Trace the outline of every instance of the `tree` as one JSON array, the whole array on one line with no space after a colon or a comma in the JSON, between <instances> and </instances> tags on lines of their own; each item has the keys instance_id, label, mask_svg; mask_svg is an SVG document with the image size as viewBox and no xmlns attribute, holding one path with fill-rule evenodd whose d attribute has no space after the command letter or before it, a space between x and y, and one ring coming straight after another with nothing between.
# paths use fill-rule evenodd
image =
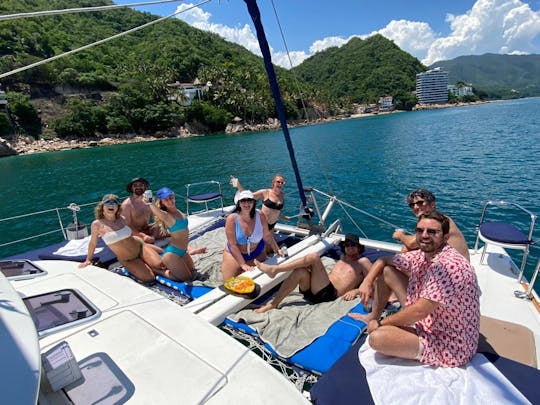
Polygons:
<instances>
[{"instance_id":1,"label":"tree","mask_svg":"<svg viewBox=\"0 0 540 405\"><path fill-rule=\"evenodd\" d=\"M9 92L5 95L8 101L8 110L15 123L17 130L27 135L37 138L41 132L41 120L36 109L29 101L30 97L27 95L17 92Z\"/></svg>"}]
</instances>

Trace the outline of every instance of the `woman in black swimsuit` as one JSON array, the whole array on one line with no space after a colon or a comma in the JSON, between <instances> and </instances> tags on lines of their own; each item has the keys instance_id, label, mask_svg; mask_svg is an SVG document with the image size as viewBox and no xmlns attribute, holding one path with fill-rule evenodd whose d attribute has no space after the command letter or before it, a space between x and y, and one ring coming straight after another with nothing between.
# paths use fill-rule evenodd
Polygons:
<instances>
[{"instance_id":1,"label":"woman in black swimsuit","mask_svg":"<svg viewBox=\"0 0 540 405\"><path fill-rule=\"evenodd\" d=\"M283 192L283 188L285 184L285 179L281 174L276 174L273 179L271 184L271 188L261 189L253 193L255 199L264 201L261 210L265 215L267 219L269 229L272 230L279 219L289 220L289 217L282 215L282 211L284 204L284 199L285 195ZM231 177L231 185L237 187L238 191L245 190L236 177Z\"/></svg>"}]
</instances>

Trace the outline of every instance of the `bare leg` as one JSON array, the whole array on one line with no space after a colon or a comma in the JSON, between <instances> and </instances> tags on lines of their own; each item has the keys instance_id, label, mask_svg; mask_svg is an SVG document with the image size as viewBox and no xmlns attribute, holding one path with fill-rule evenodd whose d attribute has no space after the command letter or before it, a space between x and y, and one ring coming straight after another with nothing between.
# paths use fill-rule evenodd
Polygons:
<instances>
[{"instance_id":1,"label":"bare leg","mask_svg":"<svg viewBox=\"0 0 540 405\"><path fill-rule=\"evenodd\" d=\"M419 339L414 329L412 328L402 328L394 326L382 326L373 331L369 336L369 344L374 350L385 355L390 356L407 359L416 359L419 351Z\"/></svg>"},{"instance_id":2,"label":"bare leg","mask_svg":"<svg viewBox=\"0 0 540 405\"><path fill-rule=\"evenodd\" d=\"M318 254L314 253L310 253L310 254L295 260L277 265L269 265L261 262L255 259L255 265L262 271L268 274L272 279L280 272L292 271L298 268L303 268L310 267L316 264L320 263L322 264L321 260Z\"/></svg>"},{"instance_id":3,"label":"bare leg","mask_svg":"<svg viewBox=\"0 0 540 405\"><path fill-rule=\"evenodd\" d=\"M284 280L274 298L271 302L254 311L258 313L263 313L268 311L272 309L276 309L283 299L299 285L302 290L307 290L310 285L311 273L305 269L302 268L295 270L290 274L288 278Z\"/></svg>"},{"instance_id":4,"label":"bare leg","mask_svg":"<svg viewBox=\"0 0 540 405\"><path fill-rule=\"evenodd\" d=\"M147 283L151 282L155 280L155 275L151 268L141 259L137 259L127 262L120 262L127 270L139 280L142 282Z\"/></svg>"},{"instance_id":5,"label":"bare leg","mask_svg":"<svg viewBox=\"0 0 540 405\"><path fill-rule=\"evenodd\" d=\"M374 297L371 310L368 314L354 313L347 314L352 318L363 322L367 325L371 320L379 318L384 310L385 307L392 292L389 288L384 281L383 277L379 277L376 279L376 283L374 291Z\"/></svg>"},{"instance_id":6,"label":"bare leg","mask_svg":"<svg viewBox=\"0 0 540 405\"><path fill-rule=\"evenodd\" d=\"M241 273L242 271L236 260L228 250L224 249L222 262L221 269L222 276L224 281L229 278L234 277Z\"/></svg>"},{"instance_id":7,"label":"bare leg","mask_svg":"<svg viewBox=\"0 0 540 405\"><path fill-rule=\"evenodd\" d=\"M406 292L408 281L408 277L403 273L390 266L386 266L383 271L383 275L377 278L375 287L373 304L371 312L367 314L351 313L348 315L352 318L363 322L367 324L370 320L379 319L393 291L403 306L405 306Z\"/></svg>"},{"instance_id":8,"label":"bare leg","mask_svg":"<svg viewBox=\"0 0 540 405\"><path fill-rule=\"evenodd\" d=\"M178 281L185 281L192 280L193 276L184 259L172 253L166 253L163 257L163 262L168 270L170 271L170 279Z\"/></svg>"}]
</instances>

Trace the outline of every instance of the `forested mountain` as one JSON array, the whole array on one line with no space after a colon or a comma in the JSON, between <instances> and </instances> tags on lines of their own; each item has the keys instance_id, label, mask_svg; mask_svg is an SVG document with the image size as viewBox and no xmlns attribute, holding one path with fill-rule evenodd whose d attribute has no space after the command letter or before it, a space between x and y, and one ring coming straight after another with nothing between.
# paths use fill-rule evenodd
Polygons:
<instances>
[{"instance_id":1,"label":"forested mountain","mask_svg":"<svg viewBox=\"0 0 540 405\"><path fill-rule=\"evenodd\" d=\"M0 83L10 102L10 111L22 130L35 136L38 125L26 125L29 112L28 97L42 97L62 101L57 112L58 117L50 122L49 130L54 129L52 136L91 136L98 132L102 134L135 133L151 133L180 126L185 122L197 123L211 131L221 131L236 115L246 122L263 122L276 115L262 60L242 47L225 41L217 35L195 29L178 19L169 19L136 32L86 50L2 79ZM82 46L157 19L154 15L126 9L120 10L19 19L0 22L0 72L5 72ZM111 0L1 0L0 14L112 4ZM169 84L177 81L191 83L195 80L212 84L201 101L186 107L167 101L170 90ZM302 114L298 87L290 72L276 68L289 118L296 119ZM304 84L301 90L309 109L311 101L326 113L332 113L332 108L323 93ZM3 121L0 116L0 136Z\"/></svg>"},{"instance_id":2,"label":"forested mountain","mask_svg":"<svg viewBox=\"0 0 540 405\"><path fill-rule=\"evenodd\" d=\"M499 99L534 96L540 96L540 55L513 55L486 54L477 56L463 56L450 60L437 62L429 68L440 67L449 72L449 83L461 82L471 83L475 89L480 91L491 99Z\"/></svg>"},{"instance_id":3,"label":"forested mountain","mask_svg":"<svg viewBox=\"0 0 540 405\"><path fill-rule=\"evenodd\" d=\"M354 38L342 47L335 47L319 52L306 60L300 65L293 69L296 74L309 83L323 89L337 98L349 98L352 102L363 103L373 103L378 101L381 96L394 96L400 107L406 109L415 104L415 100L412 94L415 88L416 74L427 69L417 59L402 50L391 41L378 34L365 40Z\"/></svg>"}]
</instances>

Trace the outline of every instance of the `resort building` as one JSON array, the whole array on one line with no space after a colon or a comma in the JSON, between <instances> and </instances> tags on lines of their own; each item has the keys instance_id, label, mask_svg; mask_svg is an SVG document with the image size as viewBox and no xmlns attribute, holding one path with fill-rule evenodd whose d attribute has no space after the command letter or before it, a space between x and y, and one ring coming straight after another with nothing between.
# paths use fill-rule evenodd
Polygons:
<instances>
[{"instance_id":1,"label":"resort building","mask_svg":"<svg viewBox=\"0 0 540 405\"><path fill-rule=\"evenodd\" d=\"M416 96L418 99L420 104L442 104L448 102L448 72L444 71L439 67L416 75Z\"/></svg>"},{"instance_id":2,"label":"resort building","mask_svg":"<svg viewBox=\"0 0 540 405\"><path fill-rule=\"evenodd\" d=\"M173 83L166 85L171 89L168 98L169 101L175 101L179 102L182 106L189 106L196 98L200 100L205 92L207 91L211 85L210 81L205 86L200 84L197 78L193 84L189 83L181 83L177 81Z\"/></svg>"},{"instance_id":3,"label":"resort building","mask_svg":"<svg viewBox=\"0 0 540 405\"><path fill-rule=\"evenodd\" d=\"M455 85L448 85L448 91L454 95L458 97L470 96L474 95L473 91L472 86L471 84L459 84Z\"/></svg>"},{"instance_id":4,"label":"resort building","mask_svg":"<svg viewBox=\"0 0 540 405\"><path fill-rule=\"evenodd\" d=\"M394 109L393 98L392 96L388 96L384 97L380 97L379 102L379 111L391 111Z\"/></svg>"}]
</instances>

